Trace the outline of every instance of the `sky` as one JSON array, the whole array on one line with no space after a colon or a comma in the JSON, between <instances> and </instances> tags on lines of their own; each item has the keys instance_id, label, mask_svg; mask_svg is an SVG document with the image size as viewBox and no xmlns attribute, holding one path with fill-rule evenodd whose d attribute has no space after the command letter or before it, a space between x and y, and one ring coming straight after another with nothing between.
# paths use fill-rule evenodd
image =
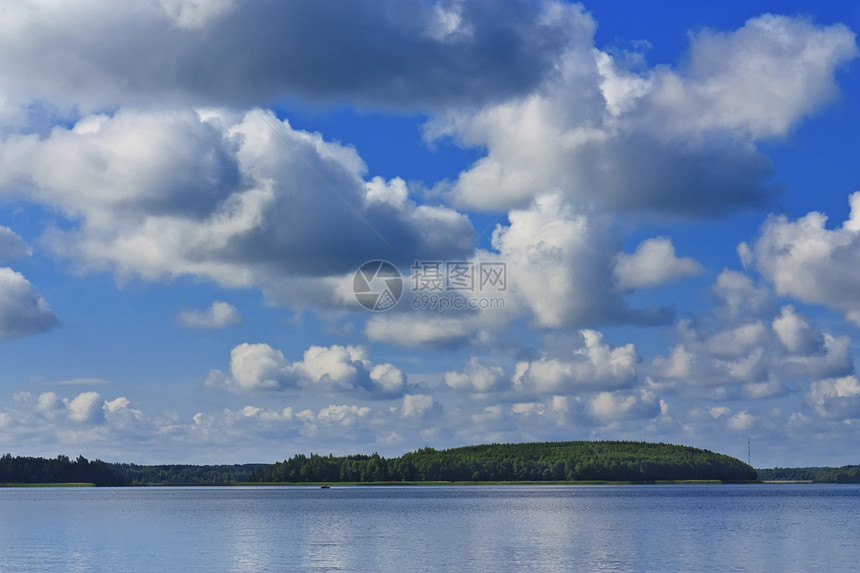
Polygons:
<instances>
[{"instance_id":1,"label":"sky","mask_svg":"<svg viewBox=\"0 0 860 573\"><path fill-rule=\"evenodd\" d=\"M616 0L579 4L558 0L375 0L296 2L213 0L13 0L0 3L0 449L13 455L74 456L138 463L269 463L300 453L397 455L426 446L445 448L480 443L561 440L642 440L690 445L729 454L760 467L858 464L860 426L860 177L856 168L860 143L860 8L852 1L639 2Z\"/></svg>"}]
</instances>

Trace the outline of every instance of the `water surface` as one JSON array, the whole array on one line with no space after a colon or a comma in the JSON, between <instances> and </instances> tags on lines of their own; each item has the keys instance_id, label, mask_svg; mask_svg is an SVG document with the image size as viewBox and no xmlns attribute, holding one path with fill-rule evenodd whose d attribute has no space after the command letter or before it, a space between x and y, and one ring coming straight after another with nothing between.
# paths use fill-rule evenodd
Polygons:
<instances>
[{"instance_id":1,"label":"water surface","mask_svg":"<svg viewBox=\"0 0 860 573\"><path fill-rule=\"evenodd\" d=\"M373 572L666 571L695 570L746 571L854 571L860 559L860 522L860 486L818 485L651 485L645 486L469 486L338 487L130 488L38 488L0 489L0 571L216 571Z\"/></svg>"}]
</instances>

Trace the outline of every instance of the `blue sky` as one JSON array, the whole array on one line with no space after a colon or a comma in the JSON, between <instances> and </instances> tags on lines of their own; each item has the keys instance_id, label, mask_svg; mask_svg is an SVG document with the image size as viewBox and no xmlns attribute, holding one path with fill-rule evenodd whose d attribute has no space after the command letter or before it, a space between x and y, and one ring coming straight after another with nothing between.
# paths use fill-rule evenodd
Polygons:
<instances>
[{"instance_id":1,"label":"blue sky","mask_svg":"<svg viewBox=\"0 0 860 573\"><path fill-rule=\"evenodd\" d=\"M756 467L858 464L860 272L860 181L853 166L860 148L860 74L857 41L860 11L853 2L746 2L704 6L681 2L511 2L453 1L269 3L226 0L68 3L22 1L0 7L0 449L19 455L84 455L113 461L223 463L279 460L299 452L399 454L416 448L533 440L632 439L690 444L746 458L748 438ZM402 273L403 292L394 308L367 311L353 293L355 271L370 260L390 261ZM460 285L448 272L504 267L506 283ZM434 263L444 272L441 290L422 280Z\"/></svg>"}]
</instances>

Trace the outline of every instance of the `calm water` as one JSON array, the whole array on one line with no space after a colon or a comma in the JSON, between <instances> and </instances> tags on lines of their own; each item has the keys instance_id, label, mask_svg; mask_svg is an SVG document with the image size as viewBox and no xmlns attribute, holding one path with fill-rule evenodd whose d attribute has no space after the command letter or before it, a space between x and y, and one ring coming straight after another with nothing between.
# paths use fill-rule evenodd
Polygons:
<instances>
[{"instance_id":1,"label":"calm water","mask_svg":"<svg viewBox=\"0 0 860 573\"><path fill-rule=\"evenodd\" d=\"M743 486L674 486L332 487L329 491L311 487L58 489L50 488L0 489L0 571L372 571L376 572L639 571L773 571L856 570L860 557L860 486L747 485Z\"/></svg>"}]
</instances>

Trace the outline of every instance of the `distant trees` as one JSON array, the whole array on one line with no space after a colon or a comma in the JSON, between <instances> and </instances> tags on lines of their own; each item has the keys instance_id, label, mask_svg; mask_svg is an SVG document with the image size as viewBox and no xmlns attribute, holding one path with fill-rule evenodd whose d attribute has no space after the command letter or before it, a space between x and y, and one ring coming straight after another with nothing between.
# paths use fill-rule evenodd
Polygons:
<instances>
[{"instance_id":1,"label":"distant trees","mask_svg":"<svg viewBox=\"0 0 860 573\"><path fill-rule=\"evenodd\" d=\"M121 485L124 481L113 472L108 464L100 460L90 461L80 455L74 462L64 455L51 459L32 457L14 457L10 454L5 454L0 459L0 483L92 483L100 486Z\"/></svg>"},{"instance_id":2,"label":"distant trees","mask_svg":"<svg viewBox=\"0 0 860 573\"><path fill-rule=\"evenodd\" d=\"M752 467L734 458L704 450L683 446L637 442L547 442L539 443L479 445L441 451L425 448L394 458L386 459L377 454L340 457L301 454L253 472L248 479L255 482L289 482L470 481L586 481L597 480L620 481L702 480L745 481L757 479L756 472Z\"/></svg>"},{"instance_id":3,"label":"distant trees","mask_svg":"<svg viewBox=\"0 0 860 573\"><path fill-rule=\"evenodd\" d=\"M199 465L179 464L155 465L141 465L124 463L122 464L110 464L111 469L129 485L212 484L225 484L249 481L249 477L252 472L266 467L266 464Z\"/></svg>"},{"instance_id":4,"label":"distant trees","mask_svg":"<svg viewBox=\"0 0 860 573\"><path fill-rule=\"evenodd\" d=\"M775 468L758 470L759 478L764 481L809 481L821 483L860 483L860 465L850 465L841 467L812 467L790 468Z\"/></svg>"}]
</instances>

